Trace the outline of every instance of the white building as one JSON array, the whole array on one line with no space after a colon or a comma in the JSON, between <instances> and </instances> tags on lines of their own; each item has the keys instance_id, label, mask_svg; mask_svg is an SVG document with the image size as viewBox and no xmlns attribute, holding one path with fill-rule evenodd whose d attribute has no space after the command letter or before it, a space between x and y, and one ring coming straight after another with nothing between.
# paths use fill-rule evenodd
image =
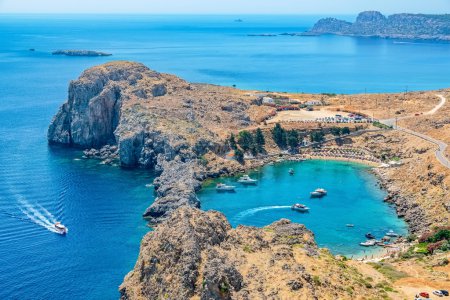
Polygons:
<instances>
[{"instance_id":1,"label":"white building","mask_svg":"<svg viewBox=\"0 0 450 300\"><path fill-rule=\"evenodd\" d=\"M264 104L273 104L275 103L274 99L266 96L267 97L263 97L262 102Z\"/></svg>"},{"instance_id":2,"label":"white building","mask_svg":"<svg viewBox=\"0 0 450 300\"><path fill-rule=\"evenodd\" d=\"M306 102L303 104L310 106L318 105L322 105L322 102L319 100L311 100Z\"/></svg>"}]
</instances>

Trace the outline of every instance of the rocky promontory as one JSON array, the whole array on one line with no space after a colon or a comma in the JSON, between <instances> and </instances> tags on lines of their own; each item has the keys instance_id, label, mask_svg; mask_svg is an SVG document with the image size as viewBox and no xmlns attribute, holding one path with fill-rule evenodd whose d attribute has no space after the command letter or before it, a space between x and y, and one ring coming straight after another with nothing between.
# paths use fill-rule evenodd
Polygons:
<instances>
[{"instance_id":1,"label":"rocky promontory","mask_svg":"<svg viewBox=\"0 0 450 300\"><path fill-rule=\"evenodd\" d=\"M427 40L437 40L450 41L450 15L438 15L412 14L404 13L391 15L387 17L376 11L367 11L359 14L355 22L353 23L333 18L327 18L319 20L310 31L306 32L307 35L316 34L314 35L329 34L371 37L406 39Z\"/></svg>"},{"instance_id":2,"label":"rocky promontory","mask_svg":"<svg viewBox=\"0 0 450 300\"><path fill-rule=\"evenodd\" d=\"M167 220L145 236L142 242L139 257L133 271L128 274L120 287L121 299L267 299L376 299L385 294L383 290L367 285L363 276L354 268L334 258L328 251L319 249L315 243L313 234L303 225L292 223L288 220L283 219L263 228L240 226L233 230L222 213L212 211L204 212L197 209L182 207L174 212Z\"/></svg>"},{"instance_id":3,"label":"rocky promontory","mask_svg":"<svg viewBox=\"0 0 450 300\"><path fill-rule=\"evenodd\" d=\"M54 55L58 55L75 56L87 56L91 57L100 56L110 56L113 54L103 52L88 50L57 50L51 53Z\"/></svg>"}]
</instances>

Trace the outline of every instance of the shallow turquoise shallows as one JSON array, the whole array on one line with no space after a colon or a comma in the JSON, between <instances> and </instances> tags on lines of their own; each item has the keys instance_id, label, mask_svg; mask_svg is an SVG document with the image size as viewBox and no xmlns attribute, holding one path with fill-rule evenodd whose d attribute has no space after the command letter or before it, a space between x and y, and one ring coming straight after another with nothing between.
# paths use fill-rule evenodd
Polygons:
<instances>
[{"instance_id":1,"label":"shallow turquoise shallows","mask_svg":"<svg viewBox=\"0 0 450 300\"><path fill-rule=\"evenodd\" d=\"M241 225L264 226L283 218L305 225L314 232L316 240L319 246L328 248L335 254L341 254L349 256L363 256L374 252L375 248L363 248L358 244L365 240L365 234L370 232L378 238L382 238L389 229L401 234L407 234L407 227L404 221L397 218L394 208L383 202L386 193L378 188L375 176L369 172L370 168L360 164L334 161L311 160L303 162L286 162L263 167L258 172L250 173L251 177L258 180L258 184L254 186L244 186L236 182L237 178L220 179L206 184L199 196L204 210L212 209L221 211L225 214L233 226ZM238 186L235 193L216 192L214 185L218 182L224 182L228 184ZM310 192L318 188L323 188L328 191L328 195L322 198L310 198ZM290 206L296 203L304 204L310 208L309 213L301 213L291 210ZM289 174L290 167L296 171L294 175ZM354 224L352 228L345 225Z\"/></svg>"}]
</instances>

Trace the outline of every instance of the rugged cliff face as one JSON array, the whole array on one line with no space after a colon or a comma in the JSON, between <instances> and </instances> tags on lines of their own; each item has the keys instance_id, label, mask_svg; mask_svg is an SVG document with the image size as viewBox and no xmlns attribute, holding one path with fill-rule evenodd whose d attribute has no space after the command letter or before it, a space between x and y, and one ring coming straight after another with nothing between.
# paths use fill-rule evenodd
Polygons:
<instances>
[{"instance_id":1,"label":"rugged cliff face","mask_svg":"<svg viewBox=\"0 0 450 300\"><path fill-rule=\"evenodd\" d=\"M355 269L336 259L326 251L318 249L315 243L313 234L302 225L292 223L287 220L281 220L264 228L244 227L232 228L222 214L213 211L205 212L196 209L180 208L172 214L170 218L144 237L137 263L133 271L128 274L120 287L121 299L274 299L379 299L384 292L375 288L366 287L363 276Z\"/></svg>"},{"instance_id":2,"label":"rugged cliff face","mask_svg":"<svg viewBox=\"0 0 450 300\"><path fill-rule=\"evenodd\" d=\"M394 38L417 39L427 39L450 40L450 15L435 15L413 14L397 14L386 17L379 12L373 11L361 12L354 23L344 21L333 18L320 19L308 33L321 34L335 34L344 35L367 36L372 36Z\"/></svg>"},{"instance_id":3,"label":"rugged cliff face","mask_svg":"<svg viewBox=\"0 0 450 300\"><path fill-rule=\"evenodd\" d=\"M209 151L224 152L222 135L224 126L228 129L241 128L252 124L247 112L250 101L243 98L235 89L208 85L195 85L173 76L155 72L138 63L124 62L113 62L86 70L77 80L70 82L68 100L61 108L51 123L48 132L49 143L56 143L83 148L99 148L105 145L117 145L121 165L129 167L140 166L152 168L159 162L172 160L177 156L183 161L200 156Z\"/></svg>"}]
</instances>

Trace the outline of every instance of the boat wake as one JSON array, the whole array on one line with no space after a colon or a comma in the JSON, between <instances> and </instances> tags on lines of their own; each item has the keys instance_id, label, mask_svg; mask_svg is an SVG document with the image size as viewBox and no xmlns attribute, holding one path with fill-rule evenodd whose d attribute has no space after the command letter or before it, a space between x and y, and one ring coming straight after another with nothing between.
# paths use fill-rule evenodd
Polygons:
<instances>
[{"instance_id":1,"label":"boat wake","mask_svg":"<svg viewBox=\"0 0 450 300\"><path fill-rule=\"evenodd\" d=\"M46 209L40 205L32 205L22 197L19 200L19 208L26 217L34 223L45 228L50 231L55 233L59 233L57 229L56 229L54 225L57 221L54 215L52 214Z\"/></svg>"},{"instance_id":2,"label":"boat wake","mask_svg":"<svg viewBox=\"0 0 450 300\"><path fill-rule=\"evenodd\" d=\"M290 206L266 206L262 207L259 207L246 210L237 214L234 218L236 220L240 220L246 217L251 216L261 211L279 209L289 209L292 207Z\"/></svg>"}]
</instances>

